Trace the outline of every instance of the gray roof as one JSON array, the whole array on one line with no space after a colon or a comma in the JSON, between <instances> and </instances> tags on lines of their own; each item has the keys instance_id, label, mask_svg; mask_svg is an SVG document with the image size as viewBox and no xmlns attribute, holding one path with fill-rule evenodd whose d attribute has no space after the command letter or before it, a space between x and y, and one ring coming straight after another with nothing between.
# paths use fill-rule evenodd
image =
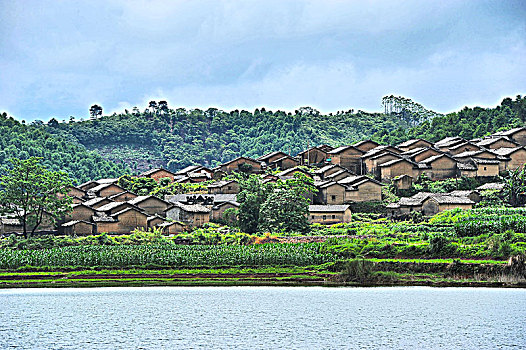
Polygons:
<instances>
[{"instance_id":1,"label":"gray roof","mask_svg":"<svg viewBox=\"0 0 526 350\"><path fill-rule=\"evenodd\" d=\"M461 137L457 136L453 137L447 137L435 143L435 147L447 147L455 144L459 142L465 142L466 140Z\"/></svg>"},{"instance_id":2,"label":"gray roof","mask_svg":"<svg viewBox=\"0 0 526 350\"><path fill-rule=\"evenodd\" d=\"M97 204L105 200L109 200L108 198L104 197L96 197L81 203L87 206L92 206Z\"/></svg>"},{"instance_id":3,"label":"gray roof","mask_svg":"<svg viewBox=\"0 0 526 350\"><path fill-rule=\"evenodd\" d=\"M417 164L410 160L406 158L403 158L399 159L395 159L379 165L379 167L385 167L393 165L399 162L405 161L406 162L411 163L414 167L418 167L418 164Z\"/></svg>"},{"instance_id":4,"label":"gray roof","mask_svg":"<svg viewBox=\"0 0 526 350\"><path fill-rule=\"evenodd\" d=\"M525 130L526 130L526 128L522 127L518 127L505 131L497 132L492 135L501 136L499 135L506 136L510 136L520 131Z\"/></svg>"},{"instance_id":5,"label":"gray roof","mask_svg":"<svg viewBox=\"0 0 526 350\"><path fill-rule=\"evenodd\" d=\"M163 168L155 168L147 171L143 172L138 175L143 176L148 176L155 173L159 171L165 171L173 175L175 175L174 173L170 171Z\"/></svg>"},{"instance_id":6,"label":"gray roof","mask_svg":"<svg viewBox=\"0 0 526 350\"><path fill-rule=\"evenodd\" d=\"M500 161L496 159L492 159L478 158L472 158L473 162L477 164L492 164L496 165L500 164Z\"/></svg>"},{"instance_id":7,"label":"gray roof","mask_svg":"<svg viewBox=\"0 0 526 350\"><path fill-rule=\"evenodd\" d=\"M204 166L198 165L190 165L192 166L188 166L176 172L176 175L183 175L188 173L199 169L203 167Z\"/></svg>"},{"instance_id":8,"label":"gray roof","mask_svg":"<svg viewBox=\"0 0 526 350\"><path fill-rule=\"evenodd\" d=\"M350 208L350 205L309 205L309 212L343 212Z\"/></svg>"},{"instance_id":9,"label":"gray roof","mask_svg":"<svg viewBox=\"0 0 526 350\"><path fill-rule=\"evenodd\" d=\"M360 157L365 158L366 158L374 156L381 152L383 152L390 151L389 148L393 148L397 150L398 150L398 148L394 146L386 145L380 145L370 150ZM400 150L399 150L400 152L402 151Z\"/></svg>"},{"instance_id":10,"label":"gray roof","mask_svg":"<svg viewBox=\"0 0 526 350\"><path fill-rule=\"evenodd\" d=\"M260 157L256 158L256 160L261 161L265 161L270 158L276 155L282 154L288 156L287 154L281 151L274 151L276 152L271 152L263 155ZM281 158L283 158L282 156Z\"/></svg>"},{"instance_id":11,"label":"gray roof","mask_svg":"<svg viewBox=\"0 0 526 350\"><path fill-rule=\"evenodd\" d=\"M324 166L314 171L315 174L322 174L331 169L336 167L341 168L339 165L334 164L331 164Z\"/></svg>"},{"instance_id":12,"label":"gray roof","mask_svg":"<svg viewBox=\"0 0 526 350\"><path fill-rule=\"evenodd\" d=\"M238 195L234 194L178 194L174 195L166 195L164 200L170 203L180 202L184 203L188 201L188 197L193 196L213 197L212 198L214 203L218 203L232 201L236 201Z\"/></svg>"},{"instance_id":13,"label":"gray roof","mask_svg":"<svg viewBox=\"0 0 526 350\"><path fill-rule=\"evenodd\" d=\"M474 164L470 163L458 162L457 165L458 169L461 170L476 171L477 169L477 168Z\"/></svg>"},{"instance_id":14,"label":"gray roof","mask_svg":"<svg viewBox=\"0 0 526 350\"><path fill-rule=\"evenodd\" d=\"M379 143L369 139L367 140L360 141L352 145L355 147L357 147L367 143L372 143L378 146L379 144Z\"/></svg>"},{"instance_id":15,"label":"gray roof","mask_svg":"<svg viewBox=\"0 0 526 350\"><path fill-rule=\"evenodd\" d=\"M330 154L337 154L342 152L348 149L353 148L357 150L362 153L364 153L363 151L351 145L344 145L346 146L341 146L332 150L327 153Z\"/></svg>"},{"instance_id":16,"label":"gray roof","mask_svg":"<svg viewBox=\"0 0 526 350\"><path fill-rule=\"evenodd\" d=\"M455 190L449 193L450 196L452 196L467 197L472 194L474 193L478 193L478 191L474 190Z\"/></svg>"},{"instance_id":17,"label":"gray roof","mask_svg":"<svg viewBox=\"0 0 526 350\"><path fill-rule=\"evenodd\" d=\"M520 146L518 147L508 148L504 148L494 149L493 152L496 153L501 156L508 156L513 153L523 148L524 147Z\"/></svg>"},{"instance_id":18,"label":"gray roof","mask_svg":"<svg viewBox=\"0 0 526 350\"><path fill-rule=\"evenodd\" d=\"M96 213L96 214L92 216L93 221L96 222L116 222L117 220L103 213Z\"/></svg>"},{"instance_id":19,"label":"gray roof","mask_svg":"<svg viewBox=\"0 0 526 350\"><path fill-rule=\"evenodd\" d=\"M74 220L67 222L61 225L63 227L68 227L73 226L79 223L83 223L91 225L95 225L94 224L83 220Z\"/></svg>"},{"instance_id":20,"label":"gray roof","mask_svg":"<svg viewBox=\"0 0 526 350\"><path fill-rule=\"evenodd\" d=\"M431 196L432 200L434 200L440 204L474 204L476 203L466 197L458 196L453 196L448 194L445 194L441 195L435 195Z\"/></svg>"},{"instance_id":21,"label":"gray roof","mask_svg":"<svg viewBox=\"0 0 526 350\"><path fill-rule=\"evenodd\" d=\"M147 216L147 214L141 210L135 207L129 207L120 211L110 215L110 216L114 218L119 216L124 213L130 211L135 211L140 213L146 216Z\"/></svg>"},{"instance_id":22,"label":"gray roof","mask_svg":"<svg viewBox=\"0 0 526 350\"><path fill-rule=\"evenodd\" d=\"M208 213L212 210L202 205L198 204L194 204L190 205L181 203L182 202L174 202L173 205L187 212L202 213Z\"/></svg>"},{"instance_id":23,"label":"gray roof","mask_svg":"<svg viewBox=\"0 0 526 350\"><path fill-rule=\"evenodd\" d=\"M501 190L504 188L505 184L503 183L487 183L478 187L477 186L477 190Z\"/></svg>"},{"instance_id":24,"label":"gray roof","mask_svg":"<svg viewBox=\"0 0 526 350\"><path fill-rule=\"evenodd\" d=\"M217 188L222 187L231 183L237 183L237 181L233 180L227 180L229 181L222 180L213 183L209 185L208 184L208 188Z\"/></svg>"},{"instance_id":25,"label":"gray roof","mask_svg":"<svg viewBox=\"0 0 526 350\"><path fill-rule=\"evenodd\" d=\"M135 198L128 201L127 203L129 203L133 205L137 205L137 204L149 199L153 198L153 199L164 202L164 203L168 204L168 202L162 199L152 195L145 195L141 196L138 196Z\"/></svg>"},{"instance_id":26,"label":"gray roof","mask_svg":"<svg viewBox=\"0 0 526 350\"><path fill-rule=\"evenodd\" d=\"M411 139L397 145L397 147L407 147L412 145L420 141L423 141L429 143L427 144L432 144L432 143L423 139L419 138L417 139Z\"/></svg>"},{"instance_id":27,"label":"gray roof","mask_svg":"<svg viewBox=\"0 0 526 350\"><path fill-rule=\"evenodd\" d=\"M453 160L452 157L446 154L437 154L439 155L432 156L420 161L420 163L428 164L434 162L434 161L443 157L446 157Z\"/></svg>"},{"instance_id":28,"label":"gray roof","mask_svg":"<svg viewBox=\"0 0 526 350\"><path fill-rule=\"evenodd\" d=\"M517 144L516 142L511 140L507 137L503 136L499 136L499 137L488 138L481 141L477 143L478 146L482 146L482 147L490 145L497 142L501 140L507 141L512 143Z\"/></svg>"},{"instance_id":29,"label":"gray roof","mask_svg":"<svg viewBox=\"0 0 526 350\"><path fill-rule=\"evenodd\" d=\"M120 206L132 206L134 205L127 202L112 202L107 204L106 204L96 209L96 211L100 212L104 212L109 211Z\"/></svg>"}]
</instances>

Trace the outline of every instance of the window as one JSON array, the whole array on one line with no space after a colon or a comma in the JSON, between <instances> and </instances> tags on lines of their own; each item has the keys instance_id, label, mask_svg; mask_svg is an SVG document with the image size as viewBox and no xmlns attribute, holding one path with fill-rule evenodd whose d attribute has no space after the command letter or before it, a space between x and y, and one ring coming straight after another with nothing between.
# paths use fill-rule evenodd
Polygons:
<instances>
[{"instance_id":1,"label":"window","mask_svg":"<svg viewBox=\"0 0 526 350\"><path fill-rule=\"evenodd\" d=\"M336 200L336 195L331 195L331 200L334 201Z\"/></svg>"},{"instance_id":2,"label":"window","mask_svg":"<svg viewBox=\"0 0 526 350\"><path fill-rule=\"evenodd\" d=\"M332 215L332 219L336 219L336 215Z\"/></svg>"},{"instance_id":3,"label":"window","mask_svg":"<svg viewBox=\"0 0 526 350\"><path fill-rule=\"evenodd\" d=\"M488 170L487 169L486 165L484 168L484 171Z\"/></svg>"},{"instance_id":4,"label":"window","mask_svg":"<svg viewBox=\"0 0 526 350\"><path fill-rule=\"evenodd\" d=\"M311 219L313 219L314 221L315 216L313 215L312 214Z\"/></svg>"},{"instance_id":5,"label":"window","mask_svg":"<svg viewBox=\"0 0 526 350\"><path fill-rule=\"evenodd\" d=\"M325 215L323 215L323 220L326 220L327 218L327 216Z\"/></svg>"},{"instance_id":6,"label":"window","mask_svg":"<svg viewBox=\"0 0 526 350\"><path fill-rule=\"evenodd\" d=\"M230 190L233 188L230 186L228 186L227 189Z\"/></svg>"}]
</instances>

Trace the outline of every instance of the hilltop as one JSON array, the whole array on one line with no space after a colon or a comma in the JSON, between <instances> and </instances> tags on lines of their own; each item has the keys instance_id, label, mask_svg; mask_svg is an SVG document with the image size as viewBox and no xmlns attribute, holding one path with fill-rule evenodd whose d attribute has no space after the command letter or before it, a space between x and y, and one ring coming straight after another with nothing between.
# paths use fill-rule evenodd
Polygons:
<instances>
[{"instance_id":1,"label":"hilltop","mask_svg":"<svg viewBox=\"0 0 526 350\"><path fill-rule=\"evenodd\" d=\"M1 118L3 151L0 155L1 162L12 156L38 155L44 157L44 163L50 169L63 169L80 182L95 178L112 177L125 173L136 173L161 166L173 171L195 163L213 167L240 156L256 157L266 153L280 150L293 155L311 146L325 144L335 147L367 139L371 139L383 144L396 144L414 138L424 138L430 141L436 141L449 136L459 136L469 139L483 136L498 131L524 125L526 121L526 98L518 96L514 99L506 98L495 108L465 108L460 111L444 115L439 115L408 99L390 96L381 101L385 108L384 113L372 113L352 110L323 114L310 107L303 107L293 112L272 111L261 108L251 112L243 110L225 111L214 108L203 110L197 109L171 108L165 101L151 102L149 107L142 111L137 108L106 116L93 116L89 119L59 123L55 118L47 123L37 122L26 125L9 117L4 113Z\"/></svg>"}]
</instances>

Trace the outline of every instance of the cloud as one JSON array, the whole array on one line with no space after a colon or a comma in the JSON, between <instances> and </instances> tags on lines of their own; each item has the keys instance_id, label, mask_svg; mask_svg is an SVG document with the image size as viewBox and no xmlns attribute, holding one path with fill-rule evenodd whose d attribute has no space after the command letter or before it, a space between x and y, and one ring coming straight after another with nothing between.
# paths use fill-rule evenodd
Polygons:
<instances>
[{"instance_id":1,"label":"cloud","mask_svg":"<svg viewBox=\"0 0 526 350\"><path fill-rule=\"evenodd\" d=\"M373 1L357 2L335 1L136 1L114 0L101 2L1 2L0 20L0 109L7 109L19 119L85 117L92 103L99 103L108 111L144 104L150 99L168 99L172 105L205 108L209 106L252 109L263 106L291 110L303 105L310 105L325 111L348 109L380 109L379 102L383 95L394 93L406 95L438 111L449 111L465 104L478 103L492 106L504 95L521 93L526 83L524 76L526 25L524 10L520 3L470 2Z\"/></svg>"}]
</instances>

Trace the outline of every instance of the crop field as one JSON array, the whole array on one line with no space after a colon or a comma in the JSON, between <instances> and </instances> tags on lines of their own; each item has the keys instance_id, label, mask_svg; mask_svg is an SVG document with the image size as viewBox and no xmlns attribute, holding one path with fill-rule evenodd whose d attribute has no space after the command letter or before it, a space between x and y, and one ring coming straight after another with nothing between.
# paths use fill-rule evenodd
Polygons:
<instances>
[{"instance_id":1,"label":"crop field","mask_svg":"<svg viewBox=\"0 0 526 350\"><path fill-rule=\"evenodd\" d=\"M300 266L317 265L332 261L337 257L332 253L321 251L321 244L314 243L306 244L280 244L242 245L221 245L217 246L201 245L170 245L114 246L85 246L32 250L14 250L6 249L0 250L0 269L14 269L26 266L48 266L57 267L80 266L84 267L101 266L123 267L149 265L185 267L198 266Z\"/></svg>"}]
</instances>

